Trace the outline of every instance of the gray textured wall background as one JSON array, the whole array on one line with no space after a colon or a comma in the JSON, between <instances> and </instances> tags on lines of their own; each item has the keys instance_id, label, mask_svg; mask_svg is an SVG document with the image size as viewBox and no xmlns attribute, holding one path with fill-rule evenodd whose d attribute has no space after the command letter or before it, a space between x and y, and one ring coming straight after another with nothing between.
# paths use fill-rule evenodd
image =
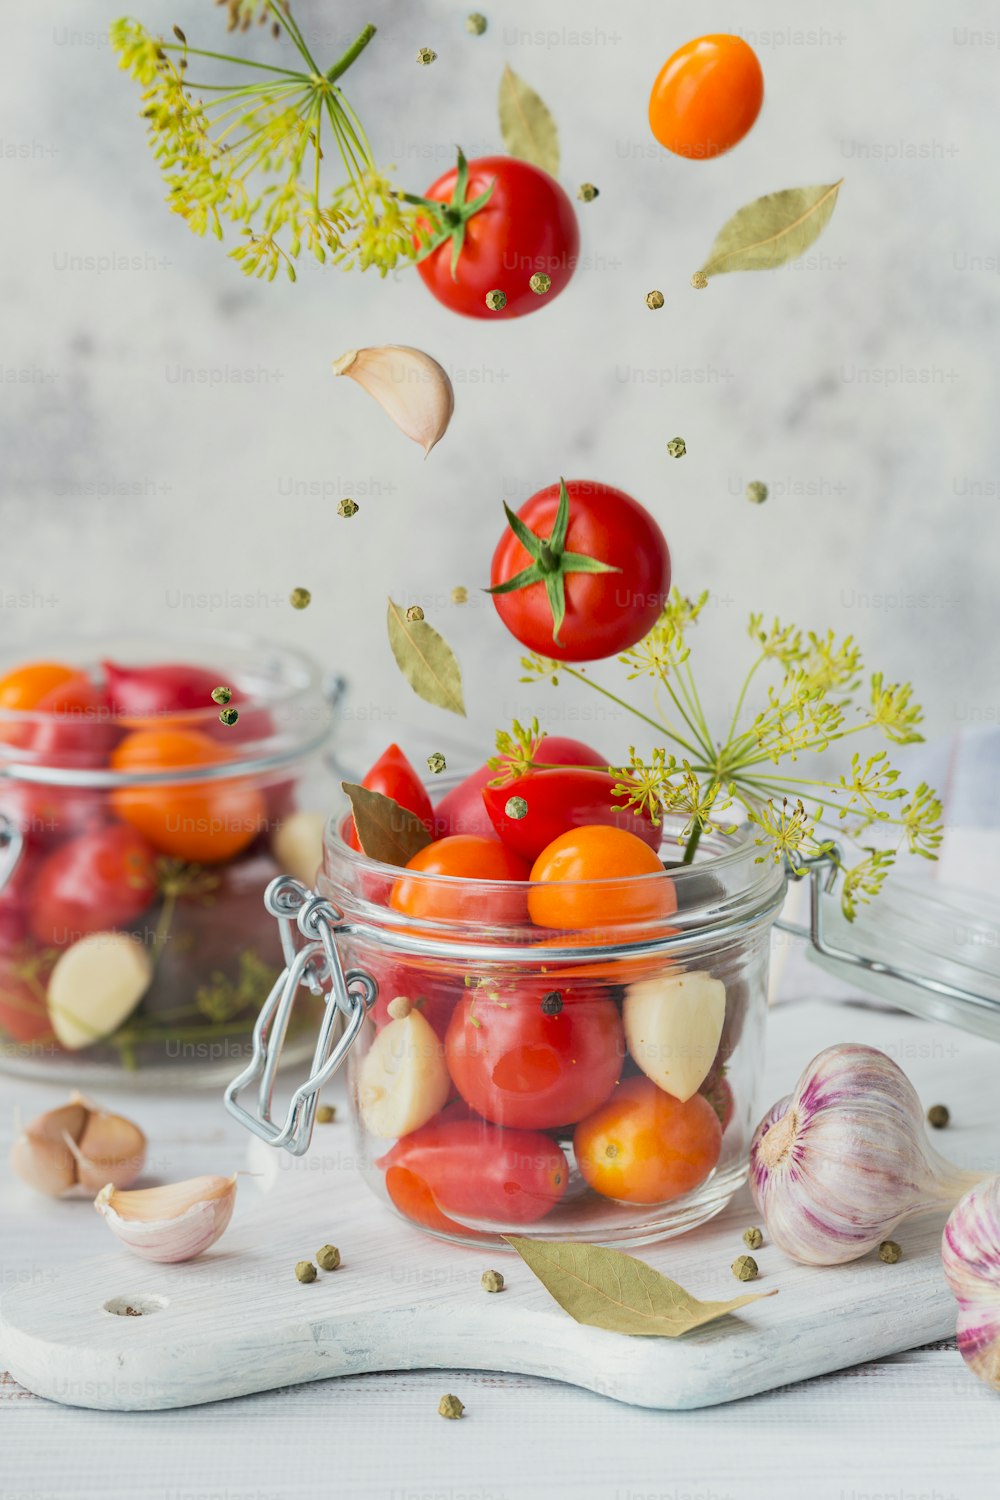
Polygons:
<instances>
[{"instance_id":1,"label":"gray textured wall background","mask_svg":"<svg viewBox=\"0 0 1000 1500\"><path fill-rule=\"evenodd\" d=\"M447 727L400 683L384 639L384 595L418 602L461 650L474 730L549 703L568 716L585 700L519 688L515 654L489 603L477 596L499 528L501 496L516 504L559 473L615 481L651 506L669 536L679 586L719 596L703 632L701 671L707 703L724 712L749 609L853 632L889 676L913 676L935 734L999 716L996 580L1000 551L996 346L1000 289L996 178L998 31L996 8L982 1L718 4L695 15L678 5L502 0L483 39L466 36L463 4L296 0L299 21L331 60L367 19L381 31L347 82L377 152L417 192L447 167L457 140L472 154L499 148L494 94L505 61L542 92L561 125L564 185L597 182L601 199L580 209L585 263L563 298L534 317L496 326L459 319L437 306L411 273L383 282L305 265L297 285L246 282L212 240L198 241L168 211L137 113L138 89L118 72L104 34L124 0L6 0L0 100L2 255L0 632L5 646L31 652L41 634L108 625L240 627L304 644L354 679L352 736L382 740L408 722L439 738ZM649 84L661 60L698 30L740 30L756 45L766 74L766 108L748 140L716 163L684 163L655 148L644 117ZM687 280L728 214L763 191L846 176L834 222L804 264L773 274L724 277L697 294ZM426 462L354 385L332 379L330 361L349 346L391 341L424 346L453 372L459 406L450 434ZM222 13L205 0L134 0L140 18L165 30L177 20L195 45L223 43ZM627 724L608 723L599 736L618 754L631 738ZM312 609L295 615L285 600L298 583L313 589ZM742 498L752 477L772 487L762 509ZM652 285L664 289L667 307L653 315L642 300ZM351 523L334 514L343 493L363 507ZM446 601L456 582L473 592L464 613ZM683 434L689 456L672 463L664 443ZM423 43L440 53L429 69L413 61Z\"/></svg>"}]
</instances>

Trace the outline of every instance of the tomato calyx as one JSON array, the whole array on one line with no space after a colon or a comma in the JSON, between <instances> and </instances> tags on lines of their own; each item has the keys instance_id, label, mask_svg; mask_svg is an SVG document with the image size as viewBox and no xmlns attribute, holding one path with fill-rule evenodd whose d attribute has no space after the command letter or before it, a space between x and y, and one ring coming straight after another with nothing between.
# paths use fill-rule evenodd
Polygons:
<instances>
[{"instance_id":1,"label":"tomato calyx","mask_svg":"<svg viewBox=\"0 0 1000 1500\"><path fill-rule=\"evenodd\" d=\"M423 261L450 239L451 243L451 277L457 281L458 264L464 244L468 221L483 208L492 194L496 183L495 178L484 191L471 200L467 201L469 169L466 157L460 146L457 150L457 167L455 184L451 199L445 204L413 194L397 194L406 202L426 209L431 215L438 230L415 258L415 264Z\"/></svg>"},{"instance_id":2,"label":"tomato calyx","mask_svg":"<svg viewBox=\"0 0 1000 1500\"><path fill-rule=\"evenodd\" d=\"M512 593L540 582L544 584L553 622L553 641L561 647L559 633L566 614L565 583L567 574L618 572L622 569L585 555L566 551L565 545L569 519L569 500L565 480L560 477L560 493L557 511L551 534L548 538L539 537L504 501L504 509L510 528L532 559L531 564L513 577L486 590L492 595Z\"/></svg>"}]
</instances>

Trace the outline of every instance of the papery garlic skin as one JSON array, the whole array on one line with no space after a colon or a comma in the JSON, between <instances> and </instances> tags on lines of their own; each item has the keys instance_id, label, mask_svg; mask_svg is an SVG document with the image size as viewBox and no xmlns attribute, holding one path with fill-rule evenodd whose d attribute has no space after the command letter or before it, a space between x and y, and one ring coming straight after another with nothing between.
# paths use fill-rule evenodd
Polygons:
<instances>
[{"instance_id":1,"label":"papery garlic skin","mask_svg":"<svg viewBox=\"0 0 1000 1500\"><path fill-rule=\"evenodd\" d=\"M146 1136L136 1124L121 1116L105 1112L77 1094L65 1105L45 1112L20 1131L11 1151L12 1172L28 1185L49 1196L91 1195L110 1180L115 1187L128 1187L141 1174L146 1154Z\"/></svg>"},{"instance_id":2,"label":"papery garlic skin","mask_svg":"<svg viewBox=\"0 0 1000 1500\"><path fill-rule=\"evenodd\" d=\"M1000 1176L994 1176L972 1188L955 1207L945 1226L942 1242L942 1262L946 1278L959 1306L957 1341L959 1352L977 1377L1000 1392Z\"/></svg>"},{"instance_id":3,"label":"papery garlic skin","mask_svg":"<svg viewBox=\"0 0 1000 1500\"><path fill-rule=\"evenodd\" d=\"M421 445L426 456L443 436L454 412L454 390L448 374L438 362L422 351L408 346L387 345L348 351L333 363L335 375L347 375L360 385L377 401L405 435Z\"/></svg>"},{"instance_id":4,"label":"papery garlic skin","mask_svg":"<svg viewBox=\"0 0 1000 1500\"><path fill-rule=\"evenodd\" d=\"M205 1176L161 1187L122 1193L109 1184L97 1195L93 1205L120 1240L141 1257L160 1263L175 1263L193 1259L215 1244L229 1224L235 1203L236 1175L230 1178Z\"/></svg>"},{"instance_id":5,"label":"papery garlic skin","mask_svg":"<svg viewBox=\"0 0 1000 1500\"><path fill-rule=\"evenodd\" d=\"M794 1093L779 1101L760 1122L750 1146L750 1186L772 1241L798 1262L826 1266L850 1262L876 1248L903 1219L918 1213L951 1206L977 1179L977 1174L959 1172L928 1144L920 1100L904 1072L882 1051L858 1044L842 1044L825 1049L803 1071Z\"/></svg>"}]
</instances>

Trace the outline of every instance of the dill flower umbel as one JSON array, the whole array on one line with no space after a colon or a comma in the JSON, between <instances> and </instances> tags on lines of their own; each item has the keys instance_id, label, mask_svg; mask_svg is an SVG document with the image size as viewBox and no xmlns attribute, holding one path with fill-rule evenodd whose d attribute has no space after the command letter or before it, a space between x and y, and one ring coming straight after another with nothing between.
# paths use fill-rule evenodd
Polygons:
<instances>
[{"instance_id":1,"label":"dill flower umbel","mask_svg":"<svg viewBox=\"0 0 1000 1500\"><path fill-rule=\"evenodd\" d=\"M318 67L288 6L268 0L243 0L227 9L231 26L244 30L253 17L270 21L290 38L304 67L297 69L196 49L176 26L173 42L152 34L137 21L126 17L113 23L110 39L121 66L142 88L142 109L152 148L167 186L167 202L194 233L223 239L227 223L240 233L243 240L228 252L246 275L273 279L281 267L295 281L295 262L304 250L322 264L329 259L347 269L376 267L383 277L402 260L412 260L420 247L417 207L407 204L375 162L364 129L337 82L373 38L376 29L368 25L338 61L325 71ZM321 164L331 137L347 178L330 193L321 185ZM189 75L192 62L200 72L222 74L195 80Z\"/></svg>"}]
</instances>

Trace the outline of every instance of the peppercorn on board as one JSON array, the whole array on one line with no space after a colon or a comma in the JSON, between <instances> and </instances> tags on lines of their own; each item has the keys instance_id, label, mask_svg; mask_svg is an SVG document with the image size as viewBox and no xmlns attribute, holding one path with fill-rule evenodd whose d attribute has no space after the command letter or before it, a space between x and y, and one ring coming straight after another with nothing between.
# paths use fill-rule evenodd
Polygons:
<instances>
[{"instance_id":1,"label":"peppercorn on board","mask_svg":"<svg viewBox=\"0 0 1000 1500\"><path fill-rule=\"evenodd\" d=\"M150 1265L121 1249L55 1277L9 1290L0 1303L0 1362L30 1391L64 1404L111 1410L146 1410L187 1406L339 1375L391 1369L498 1369L558 1379L640 1407L679 1409L718 1404L947 1337L955 1330L955 1306L944 1280L938 1251L944 1214L906 1222L895 1232L903 1257L890 1265L873 1256L830 1270L796 1265L765 1241L754 1253L761 1275L752 1287L735 1279L729 1267L746 1249L741 1234L760 1219L745 1189L715 1221L677 1239L634 1252L700 1298L730 1298L747 1289L780 1293L677 1339L637 1338L581 1326L562 1311L516 1256L433 1241L397 1218L375 1199L354 1169L353 1142L343 1108L336 1123L318 1128L309 1155L297 1160L254 1143L251 1166L263 1175L243 1188L231 1231L212 1251L187 1265ZM772 1014L763 1106L790 1090L804 1063L824 1046L850 1039L883 1048L907 1069L926 1106L945 1101L953 1118L940 1144L958 1164L992 1173L1000 1162L1000 1133L992 1101L998 1056L995 1043L910 1017L839 1005L801 1004ZM296 1278L296 1265L332 1242L341 1252L341 1265L305 1284ZM491 1266L502 1270L507 1284L500 1294L486 1295L480 1277Z\"/></svg>"}]
</instances>

